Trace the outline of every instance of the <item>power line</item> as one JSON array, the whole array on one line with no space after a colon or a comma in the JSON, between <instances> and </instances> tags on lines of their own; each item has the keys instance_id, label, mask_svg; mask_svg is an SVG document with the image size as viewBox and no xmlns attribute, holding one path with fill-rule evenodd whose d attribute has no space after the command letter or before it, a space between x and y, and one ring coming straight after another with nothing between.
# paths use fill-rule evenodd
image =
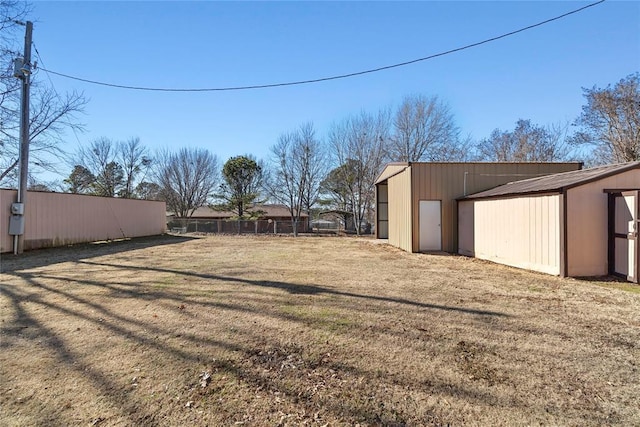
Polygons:
<instances>
[{"instance_id":1,"label":"power line","mask_svg":"<svg viewBox=\"0 0 640 427\"><path fill-rule=\"evenodd\" d=\"M348 78L382 71L401 67L447 55L489 43L538 27L580 12L605 2L605 0L598 1L560 15L504 34L460 47L434 54L428 56L386 66L355 72L327 77L305 80L268 84L213 88L160 88L124 85L109 83L77 77L43 68L39 68L44 71L61 77L92 84L122 89L146 91L177 92L202 92L227 91L259 89L290 86L316 83Z\"/></svg>"},{"instance_id":2,"label":"power line","mask_svg":"<svg viewBox=\"0 0 640 427\"><path fill-rule=\"evenodd\" d=\"M53 90L55 94L59 101L64 102L62 98L56 89L56 88L48 72L47 71L47 76ZM44 63L35 43L36 42L32 42L34 49L39 60L42 66ZM74 126L70 126L77 142L79 147L80 146L82 145L78 136L76 130ZM46 71L45 69L41 68L33 67L37 70L41 70Z\"/></svg>"}]
</instances>

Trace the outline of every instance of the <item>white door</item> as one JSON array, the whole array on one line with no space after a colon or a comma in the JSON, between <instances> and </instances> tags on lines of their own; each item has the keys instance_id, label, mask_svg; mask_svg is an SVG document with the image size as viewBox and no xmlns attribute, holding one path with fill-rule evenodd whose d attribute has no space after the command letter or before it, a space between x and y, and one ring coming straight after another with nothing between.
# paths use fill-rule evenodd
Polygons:
<instances>
[{"instance_id":1,"label":"white door","mask_svg":"<svg viewBox=\"0 0 640 427\"><path fill-rule=\"evenodd\" d=\"M628 267L627 276L627 280L637 283L639 282L638 274L640 269L639 263L640 259L639 248L639 236L640 230L638 229L640 225L640 191L622 193L625 203L631 214L631 217L627 224Z\"/></svg>"},{"instance_id":2,"label":"white door","mask_svg":"<svg viewBox=\"0 0 640 427\"><path fill-rule=\"evenodd\" d=\"M619 275L626 276L628 281L638 283L638 277L640 260L639 245L640 208L639 204L640 198L640 192L635 191L633 192L624 192L619 196L615 197L614 214L614 234L613 238L614 244L614 272Z\"/></svg>"},{"instance_id":3,"label":"white door","mask_svg":"<svg viewBox=\"0 0 640 427\"><path fill-rule=\"evenodd\" d=\"M441 201L429 201L421 200L419 203L419 228L420 232L419 247L419 251L439 251L442 249L441 234Z\"/></svg>"}]
</instances>

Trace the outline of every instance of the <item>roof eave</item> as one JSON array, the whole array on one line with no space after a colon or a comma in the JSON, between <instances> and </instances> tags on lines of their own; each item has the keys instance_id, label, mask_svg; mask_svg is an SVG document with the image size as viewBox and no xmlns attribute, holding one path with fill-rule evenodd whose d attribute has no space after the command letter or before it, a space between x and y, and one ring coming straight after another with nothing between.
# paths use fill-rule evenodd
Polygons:
<instances>
[{"instance_id":1,"label":"roof eave","mask_svg":"<svg viewBox=\"0 0 640 427\"><path fill-rule=\"evenodd\" d=\"M466 196L462 197L456 199L456 201L468 201L485 200L505 198L510 198L522 196L528 196L550 194L562 194L565 190L564 186L559 188L540 190L535 190L523 192L515 192L483 196L473 197L473 195Z\"/></svg>"}]
</instances>

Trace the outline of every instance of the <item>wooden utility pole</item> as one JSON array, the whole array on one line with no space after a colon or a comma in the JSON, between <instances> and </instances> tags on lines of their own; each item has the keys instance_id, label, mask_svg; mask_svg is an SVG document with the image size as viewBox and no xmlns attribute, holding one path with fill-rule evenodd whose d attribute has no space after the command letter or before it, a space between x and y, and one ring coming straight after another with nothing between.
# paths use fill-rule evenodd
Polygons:
<instances>
[{"instance_id":1,"label":"wooden utility pole","mask_svg":"<svg viewBox=\"0 0 640 427\"><path fill-rule=\"evenodd\" d=\"M21 79L22 83L21 100L20 141L20 165L19 169L20 173L17 199L16 202L22 205L21 219L22 223L22 233L14 236L14 254L22 253L24 249L24 240L25 206L28 181L29 141L30 134L29 125L30 120L29 115L30 82L31 68L31 52L33 24L30 20L26 22L24 54L22 67L16 72L16 76Z\"/></svg>"}]
</instances>

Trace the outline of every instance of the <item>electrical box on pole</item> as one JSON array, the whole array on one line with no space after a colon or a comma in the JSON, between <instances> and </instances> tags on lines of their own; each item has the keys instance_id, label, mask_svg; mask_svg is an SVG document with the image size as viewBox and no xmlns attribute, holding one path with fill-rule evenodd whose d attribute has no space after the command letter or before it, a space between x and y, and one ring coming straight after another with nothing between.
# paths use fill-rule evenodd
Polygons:
<instances>
[{"instance_id":1,"label":"electrical box on pole","mask_svg":"<svg viewBox=\"0 0 640 427\"><path fill-rule=\"evenodd\" d=\"M11 206L11 214L14 215L24 215L24 204L22 203L13 203Z\"/></svg>"},{"instance_id":2,"label":"electrical box on pole","mask_svg":"<svg viewBox=\"0 0 640 427\"><path fill-rule=\"evenodd\" d=\"M25 74L23 73L24 59L22 58L18 58L14 59L14 72L13 76L17 78L21 78Z\"/></svg>"},{"instance_id":3,"label":"electrical box on pole","mask_svg":"<svg viewBox=\"0 0 640 427\"><path fill-rule=\"evenodd\" d=\"M12 214L9 218L9 235L13 235L15 239L16 237L24 235L24 229L25 219L24 215L18 215Z\"/></svg>"}]
</instances>

